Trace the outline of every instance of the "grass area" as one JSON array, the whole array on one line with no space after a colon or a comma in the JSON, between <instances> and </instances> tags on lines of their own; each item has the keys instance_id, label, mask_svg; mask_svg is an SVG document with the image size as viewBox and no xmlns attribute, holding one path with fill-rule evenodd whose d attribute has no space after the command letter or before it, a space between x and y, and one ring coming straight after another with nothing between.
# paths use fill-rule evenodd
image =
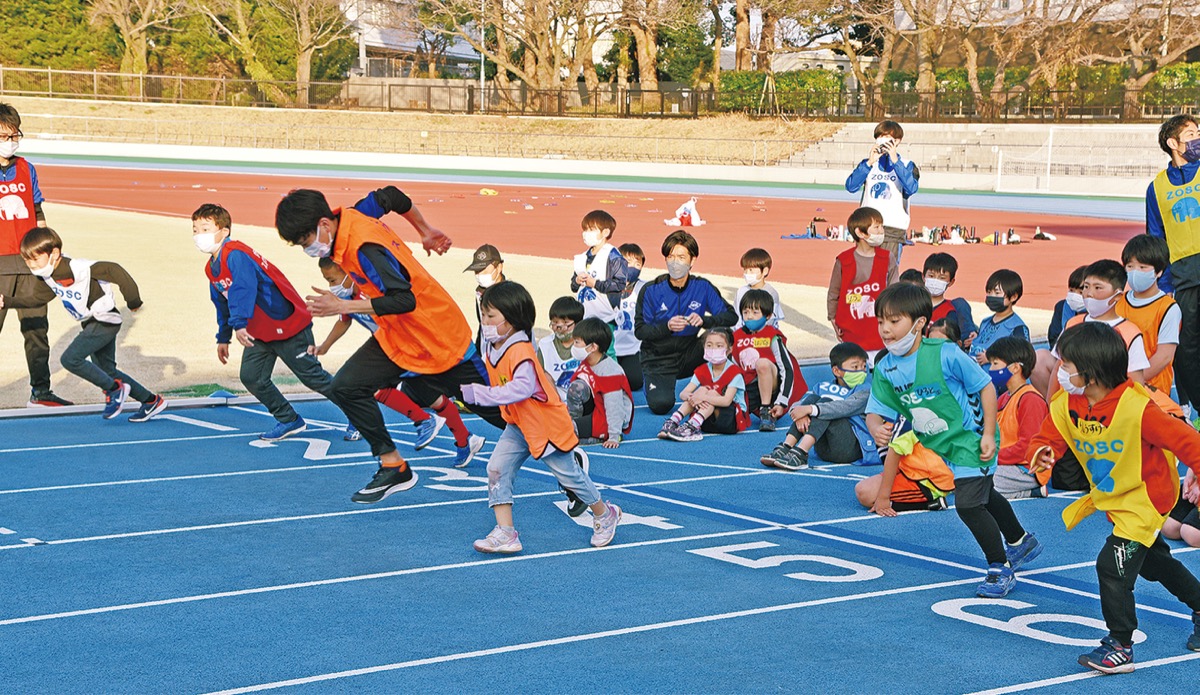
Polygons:
<instances>
[{"instance_id":1,"label":"grass area","mask_svg":"<svg viewBox=\"0 0 1200 695\"><path fill-rule=\"evenodd\" d=\"M147 143L449 155L723 164L772 165L835 133L841 125L821 122L752 119L742 114L726 114L695 119L599 119L249 108L163 104L137 104L67 99L6 97L24 116L23 130L31 136Z\"/></svg>"}]
</instances>

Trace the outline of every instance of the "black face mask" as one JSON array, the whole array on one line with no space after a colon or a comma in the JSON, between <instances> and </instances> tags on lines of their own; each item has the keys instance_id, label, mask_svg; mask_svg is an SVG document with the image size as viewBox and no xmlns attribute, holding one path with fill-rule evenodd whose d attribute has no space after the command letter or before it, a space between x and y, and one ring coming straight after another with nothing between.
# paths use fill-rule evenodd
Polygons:
<instances>
[{"instance_id":1,"label":"black face mask","mask_svg":"<svg viewBox=\"0 0 1200 695\"><path fill-rule=\"evenodd\" d=\"M995 296L986 296L985 302L988 309L995 313L1002 311L1006 308L1006 298Z\"/></svg>"}]
</instances>

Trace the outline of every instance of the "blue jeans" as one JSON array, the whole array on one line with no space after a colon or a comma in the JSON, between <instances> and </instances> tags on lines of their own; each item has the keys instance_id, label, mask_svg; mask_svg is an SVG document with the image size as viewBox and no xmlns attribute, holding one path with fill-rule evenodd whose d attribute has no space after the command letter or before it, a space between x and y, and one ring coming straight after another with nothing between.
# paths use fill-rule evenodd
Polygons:
<instances>
[{"instance_id":1,"label":"blue jeans","mask_svg":"<svg viewBox=\"0 0 1200 695\"><path fill-rule=\"evenodd\" d=\"M510 423L502 432L491 455L487 467L489 486L489 506L513 504L513 482L522 465L532 454L524 435L516 425ZM575 460L572 452L563 452L549 445L539 460L546 465L555 476L561 486L572 492L582 501L589 506L601 500L599 492L592 481Z\"/></svg>"}]
</instances>

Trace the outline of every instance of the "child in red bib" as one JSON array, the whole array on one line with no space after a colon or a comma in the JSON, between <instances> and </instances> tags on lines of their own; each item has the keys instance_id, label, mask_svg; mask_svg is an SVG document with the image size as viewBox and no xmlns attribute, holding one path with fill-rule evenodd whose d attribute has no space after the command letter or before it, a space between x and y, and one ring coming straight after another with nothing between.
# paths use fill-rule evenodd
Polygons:
<instances>
[{"instance_id":1,"label":"child in red bib","mask_svg":"<svg viewBox=\"0 0 1200 695\"><path fill-rule=\"evenodd\" d=\"M705 363L696 369L692 379L680 394L681 406L665 423L658 438L680 441L698 441L703 438L702 431L723 434L735 434L744 430L751 424L747 406L744 377L740 368L731 361L733 340L732 334L726 327L711 328L702 336Z\"/></svg>"},{"instance_id":2,"label":"child in red bib","mask_svg":"<svg viewBox=\"0 0 1200 695\"><path fill-rule=\"evenodd\" d=\"M881 292L896 280L897 270L888 251L877 249L884 241L883 217L876 209L861 206L850 215L847 226L856 243L855 247L840 254L834 264L827 296L827 312L838 342L851 342L859 345L873 357L883 347L874 313L875 301Z\"/></svg>"},{"instance_id":3,"label":"child in red bib","mask_svg":"<svg viewBox=\"0 0 1200 695\"><path fill-rule=\"evenodd\" d=\"M738 303L743 323L733 334L734 345L733 354L747 380L747 396L748 412L757 413L760 419L759 431L770 432L776 429L776 420L784 415L791 406L802 398L808 389L797 361L787 348L785 335L773 324L776 304L770 293L763 290L752 289L745 292Z\"/></svg>"},{"instance_id":4,"label":"child in red bib","mask_svg":"<svg viewBox=\"0 0 1200 695\"><path fill-rule=\"evenodd\" d=\"M623 435L631 431L634 411L630 385L622 368L616 360L606 355L613 339L613 335L608 325L599 319L594 317L581 320L573 329L572 356L580 361L567 390L567 406L582 445L602 443L605 448L617 448Z\"/></svg>"}]
</instances>

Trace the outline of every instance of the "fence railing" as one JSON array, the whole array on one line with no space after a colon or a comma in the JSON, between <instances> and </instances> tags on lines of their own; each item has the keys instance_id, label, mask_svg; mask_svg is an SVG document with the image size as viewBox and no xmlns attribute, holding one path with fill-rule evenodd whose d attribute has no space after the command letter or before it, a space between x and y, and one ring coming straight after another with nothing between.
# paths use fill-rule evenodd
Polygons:
<instances>
[{"instance_id":1,"label":"fence railing","mask_svg":"<svg viewBox=\"0 0 1200 695\"><path fill-rule=\"evenodd\" d=\"M478 83L464 79L453 84L412 84L357 78L342 82L262 82L244 79L128 74L0 66L0 94L10 95L234 106L295 106L311 108L592 117L688 117L731 112L831 120L874 120L886 115L910 122L1132 122L1161 119L1163 115L1200 110L1200 85L1127 92L1122 88L1058 90L1012 90L998 99L978 103L971 92L944 90L923 94L915 91L885 90L873 95L863 91L721 91L683 86L644 91L635 83L626 88L607 84L590 91L581 83L573 88L537 91L519 83L503 89L494 80L481 89Z\"/></svg>"}]
</instances>

